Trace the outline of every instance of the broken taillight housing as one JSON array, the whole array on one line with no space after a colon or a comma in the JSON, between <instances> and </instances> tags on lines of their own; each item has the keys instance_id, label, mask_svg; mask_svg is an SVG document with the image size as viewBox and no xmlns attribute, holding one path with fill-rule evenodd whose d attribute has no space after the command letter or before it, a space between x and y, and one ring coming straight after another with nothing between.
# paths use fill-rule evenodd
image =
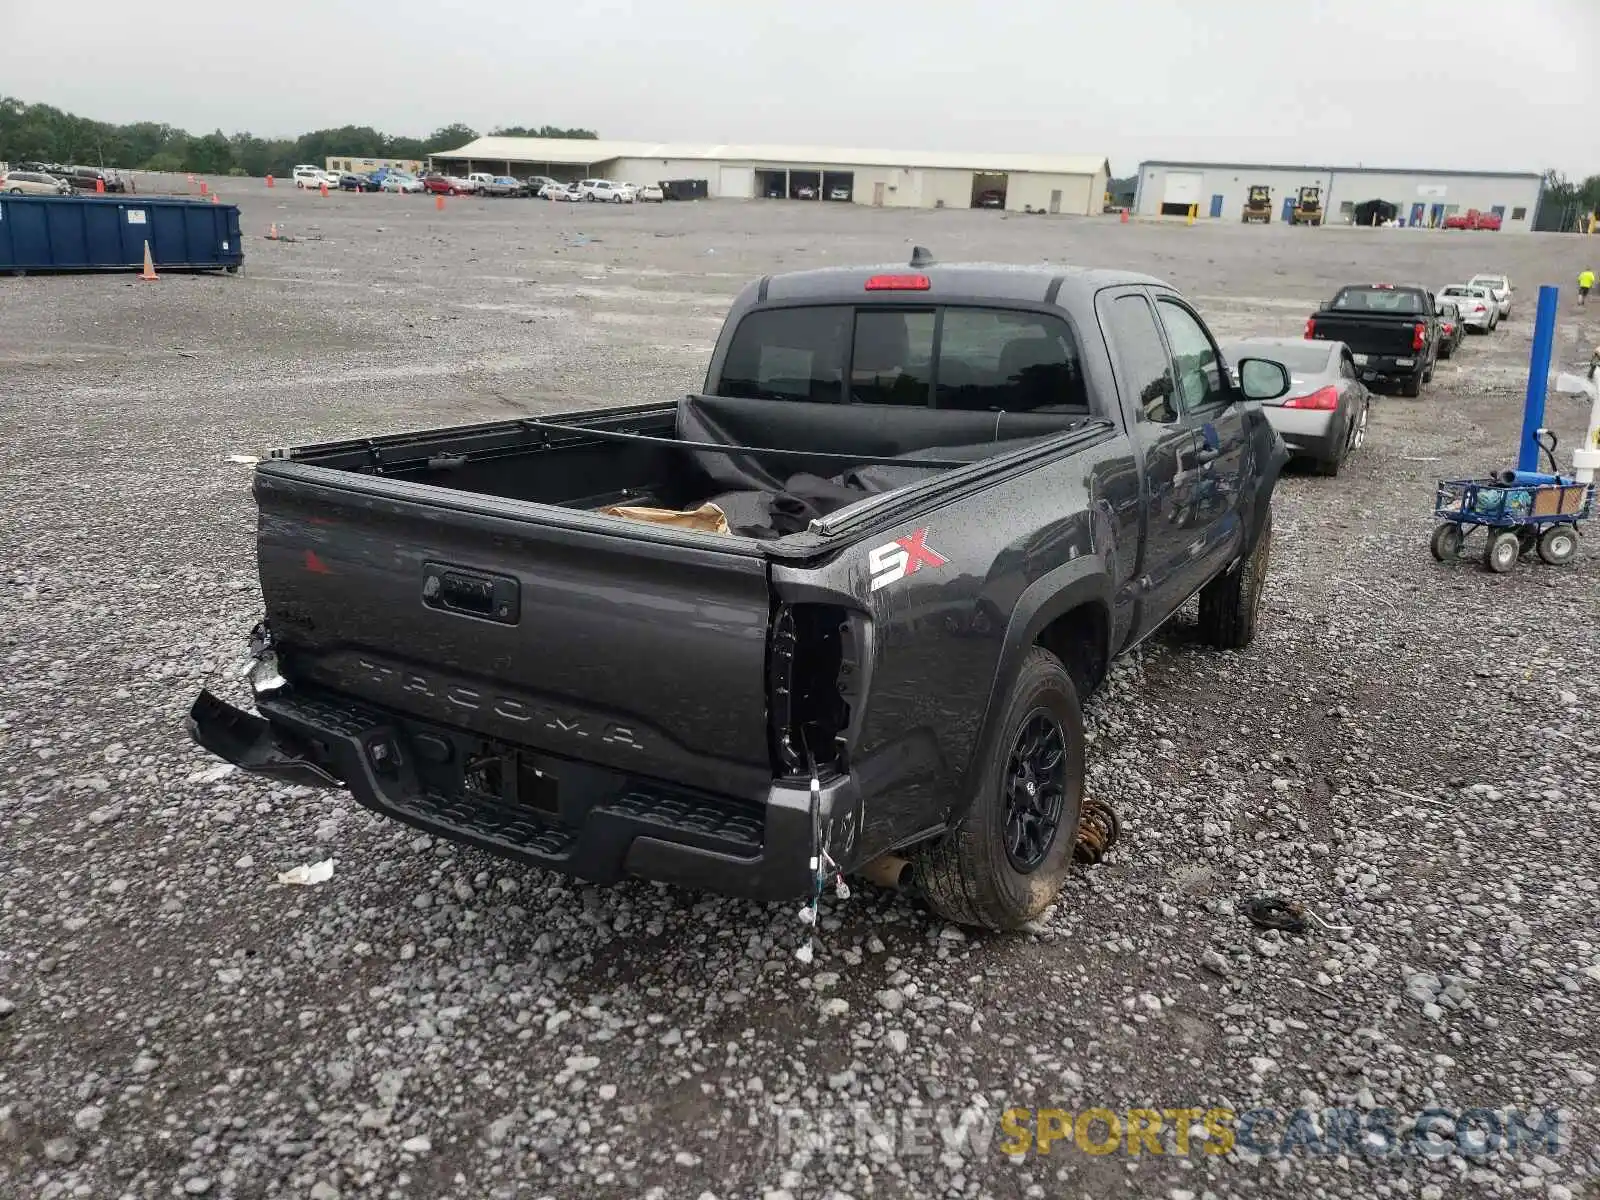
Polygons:
<instances>
[{"instance_id":1,"label":"broken taillight housing","mask_svg":"<svg viewBox=\"0 0 1600 1200\"><path fill-rule=\"evenodd\" d=\"M774 765L780 774L797 776L838 771L844 769L846 733L856 699L864 619L836 606L815 604L780 604L775 612L769 644L769 732Z\"/></svg>"}]
</instances>

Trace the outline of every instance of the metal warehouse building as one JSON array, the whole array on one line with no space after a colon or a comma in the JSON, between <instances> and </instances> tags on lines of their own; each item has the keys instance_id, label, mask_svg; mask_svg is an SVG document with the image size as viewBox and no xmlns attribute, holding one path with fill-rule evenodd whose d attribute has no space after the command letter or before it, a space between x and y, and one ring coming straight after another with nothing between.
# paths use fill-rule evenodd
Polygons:
<instances>
[{"instance_id":1,"label":"metal warehouse building","mask_svg":"<svg viewBox=\"0 0 1600 1200\"><path fill-rule=\"evenodd\" d=\"M457 150L432 155L434 167L462 173L479 170L516 175L543 174L557 179L604 178L639 183L703 178L709 196L724 198L811 198L887 207L940 208L996 207L1008 210L1087 215L1101 213L1109 169L1106 157L897 151L809 147L741 145L680 145L614 141L483 137Z\"/></svg>"},{"instance_id":2,"label":"metal warehouse building","mask_svg":"<svg viewBox=\"0 0 1600 1200\"><path fill-rule=\"evenodd\" d=\"M1322 203L1328 224L1355 224L1358 214L1368 222L1375 211L1386 215L1390 205L1395 219L1407 225L1439 226L1447 216L1473 209L1500 214L1504 231L1531 232L1542 189L1542 174L1428 170L1389 170L1359 167L1300 166L1150 161L1140 164L1134 209L1140 216L1183 216L1193 204L1199 218L1240 221L1250 185L1267 185L1273 193L1272 221L1284 221L1301 187L1320 186Z\"/></svg>"}]
</instances>

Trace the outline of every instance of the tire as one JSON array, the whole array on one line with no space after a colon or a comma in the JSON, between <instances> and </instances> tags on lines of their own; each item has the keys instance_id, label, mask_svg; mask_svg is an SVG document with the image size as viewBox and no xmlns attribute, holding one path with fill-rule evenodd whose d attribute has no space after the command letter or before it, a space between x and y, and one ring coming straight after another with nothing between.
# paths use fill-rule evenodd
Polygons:
<instances>
[{"instance_id":1,"label":"tire","mask_svg":"<svg viewBox=\"0 0 1600 1200\"><path fill-rule=\"evenodd\" d=\"M1454 351L1454 347L1453 343L1446 342L1441 347L1438 355L1439 359L1450 359L1453 355Z\"/></svg>"},{"instance_id":2,"label":"tire","mask_svg":"<svg viewBox=\"0 0 1600 1200\"><path fill-rule=\"evenodd\" d=\"M1218 649L1241 649L1251 644L1256 633L1262 595L1270 564L1272 528L1270 507L1265 514L1254 544L1242 562L1232 571L1214 578L1201 589L1199 596L1199 621L1201 638L1208 644Z\"/></svg>"},{"instance_id":3,"label":"tire","mask_svg":"<svg viewBox=\"0 0 1600 1200\"><path fill-rule=\"evenodd\" d=\"M23 189L20 187L12 187L9 192L14 195L19 195L23 194Z\"/></svg>"},{"instance_id":4,"label":"tire","mask_svg":"<svg viewBox=\"0 0 1600 1200\"><path fill-rule=\"evenodd\" d=\"M1431 383L1433 380L1436 363L1436 359L1435 362L1427 367L1424 372L1422 379L1423 384Z\"/></svg>"},{"instance_id":5,"label":"tire","mask_svg":"<svg viewBox=\"0 0 1600 1200\"><path fill-rule=\"evenodd\" d=\"M1514 569L1521 553L1521 547L1517 534L1514 530L1503 529L1491 533L1487 541L1483 555L1483 566L1492 573L1505 574Z\"/></svg>"},{"instance_id":6,"label":"tire","mask_svg":"<svg viewBox=\"0 0 1600 1200\"><path fill-rule=\"evenodd\" d=\"M917 855L914 869L918 887L930 909L951 922L997 931L1015 929L1038 916L1055 899L1071 868L1085 773L1084 736L1081 708L1072 679L1058 658L1041 648L1033 648L1024 660L1004 705L1000 733L979 776L977 792L960 824ZM1059 769L1050 771L1048 788L1034 783L1053 739L1059 746ZM1040 802L1056 812L1055 822L1025 815ZM1032 745L1039 748L1037 755L1021 753Z\"/></svg>"},{"instance_id":7,"label":"tire","mask_svg":"<svg viewBox=\"0 0 1600 1200\"><path fill-rule=\"evenodd\" d=\"M1403 397L1414 398L1420 396L1423 379L1423 373L1419 372L1407 377L1400 390Z\"/></svg>"},{"instance_id":8,"label":"tire","mask_svg":"<svg viewBox=\"0 0 1600 1200\"><path fill-rule=\"evenodd\" d=\"M1314 465L1317 474L1324 477L1331 478L1337 477L1340 471L1343 460L1341 456L1330 460L1317 460Z\"/></svg>"},{"instance_id":9,"label":"tire","mask_svg":"<svg viewBox=\"0 0 1600 1200\"><path fill-rule=\"evenodd\" d=\"M1460 526L1451 522L1441 522L1435 529L1430 540L1430 552L1438 562L1451 562L1459 557L1465 538Z\"/></svg>"},{"instance_id":10,"label":"tire","mask_svg":"<svg viewBox=\"0 0 1600 1200\"><path fill-rule=\"evenodd\" d=\"M1567 525L1555 525L1545 531L1539 538L1537 545L1537 551L1541 560L1552 566L1563 566L1569 564L1577 554L1578 540L1576 529Z\"/></svg>"}]
</instances>

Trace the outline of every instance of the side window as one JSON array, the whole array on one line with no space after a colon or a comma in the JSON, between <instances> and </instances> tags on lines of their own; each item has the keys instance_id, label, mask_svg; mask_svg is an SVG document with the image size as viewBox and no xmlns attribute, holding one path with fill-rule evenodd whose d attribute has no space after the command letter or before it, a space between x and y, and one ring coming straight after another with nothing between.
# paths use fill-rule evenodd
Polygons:
<instances>
[{"instance_id":1,"label":"side window","mask_svg":"<svg viewBox=\"0 0 1600 1200\"><path fill-rule=\"evenodd\" d=\"M1354 380L1358 378L1353 361L1348 352L1346 352L1340 354L1340 373L1343 378Z\"/></svg>"},{"instance_id":2,"label":"side window","mask_svg":"<svg viewBox=\"0 0 1600 1200\"><path fill-rule=\"evenodd\" d=\"M1175 423L1179 419L1172 366L1149 304L1142 296L1126 295L1113 300L1105 310L1104 320L1122 377L1134 394L1139 420L1165 424Z\"/></svg>"},{"instance_id":3,"label":"side window","mask_svg":"<svg viewBox=\"0 0 1600 1200\"><path fill-rule=\"evenodd\" d=\"M1019 412L1088 412L1089 405L1080 362L1069 328L1060 320L1041 314L980 309L945 309L940 336L936 404L941 409Z\"/></svg>"},{"instance_id":4,"label":"side window","mask_svg":"<svg viewBox=\"0 0 1600 1200\"><path fill-rule=\"evenodd\" d=\"M1223 406L1230 401L1229 389L1215 346L1197 319L1186 309L1171 300L1159 299L1158 307L1176 362L1179 395L1184 412L1190 413Z\"/></svg>"},{"instance_id":5,"label":"side window","mask_svg":"<svg viewBox=\"0 0 1600 1200\"><path fill-rule=\"evenodd\" d=\"M716 394L746 398L837 403L840 397L852 309L840 305L761 310L746 316L735 331L716 388Z\"/></svg>"},{"instance_id":6,"label":"side window","mask_svg":"<svg viewBox=\"0 0 1600 1200\"><path fill-rule=\"evenodd\" d=\"M932 381L935 314L932 310L890 310L870 307L856 312L849 390L849 402L862 404L928 406Z\"/></svg>"}]
</instances>

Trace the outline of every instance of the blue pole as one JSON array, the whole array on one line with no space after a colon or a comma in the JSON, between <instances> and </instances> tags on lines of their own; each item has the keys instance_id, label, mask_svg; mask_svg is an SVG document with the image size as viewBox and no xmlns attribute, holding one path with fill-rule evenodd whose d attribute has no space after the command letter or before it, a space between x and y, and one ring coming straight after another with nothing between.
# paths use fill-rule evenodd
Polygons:
<instances>
[{"instance_id":1,"label":"blue pole","mask_svg":"<svg viewBox=\"0 0 1600 1200\"><path fill-rule=\"evenodd\" d=\"M1536 432L1543 427L1548 380L1551 364L1556 323L1559 289L1551 285L1542 285L1539 291L1526 394L1523 426L1519 446L1518 469L1522 471L1538 471L1540 453Z\"/></svg>"}]
</instances>

